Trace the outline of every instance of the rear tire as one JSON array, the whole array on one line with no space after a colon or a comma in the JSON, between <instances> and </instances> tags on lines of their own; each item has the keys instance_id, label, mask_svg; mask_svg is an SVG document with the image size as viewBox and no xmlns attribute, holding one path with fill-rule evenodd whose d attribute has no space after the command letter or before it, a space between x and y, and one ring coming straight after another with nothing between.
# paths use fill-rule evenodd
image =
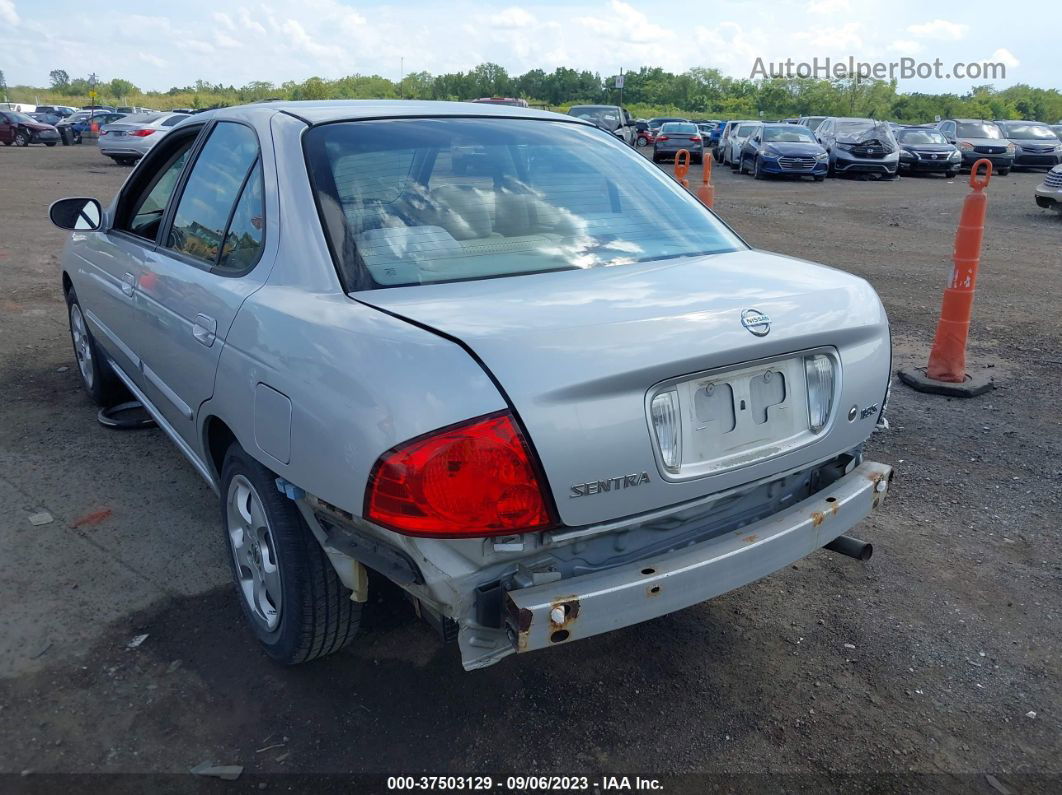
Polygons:
<instances>
[{"instance_id":1,"label":"rear tire","mask_svg":"<svg viewBox=\"0 0 1062 795\"><path fill-rule=\"evenodd\" d=\"M89 329L74 289L71 287L66 296L70 334L76 360L84 387L93 401L101 407L110 407L128 398L128 392L100 351Z\"/></svg>"},{"instance_id":2,"label":"rear tire","mask_svg":"<svg viewBox=\"0 0 1062 795\"><path fill-rule=\"evenodd\" d=\"M221 480L221 511L223 532L239 601L252 631L268 656L282 665L295 665L334 653L349 645L359 629L362 605L350 600L350 591L343 586L326 555L291 499L277 491L274 474L248 455L237 442L231 445L225 456Z\"/></svg>"}]
</instances>

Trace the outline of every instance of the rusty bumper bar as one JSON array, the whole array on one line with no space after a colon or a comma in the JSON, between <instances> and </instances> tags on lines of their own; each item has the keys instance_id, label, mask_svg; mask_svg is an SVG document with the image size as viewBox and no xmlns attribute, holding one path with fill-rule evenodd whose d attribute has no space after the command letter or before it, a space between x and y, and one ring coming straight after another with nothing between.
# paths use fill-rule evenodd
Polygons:
<instances>
[{"instance_id":1,"label":"rusty bumper bar","mask_svg":"<svg viewBox=\"0 0 1062 795\"><path fill-rule=\"evenodd\" d=\"M866 462L813 496L762 521L687 548L612 569L544 585L507 592L506 599L507 620L518 652L542 649L642 622L704 601L764 577L808 555L848 531L882 502L894 472L888 465Z\"/></svg>"}]
</instances>

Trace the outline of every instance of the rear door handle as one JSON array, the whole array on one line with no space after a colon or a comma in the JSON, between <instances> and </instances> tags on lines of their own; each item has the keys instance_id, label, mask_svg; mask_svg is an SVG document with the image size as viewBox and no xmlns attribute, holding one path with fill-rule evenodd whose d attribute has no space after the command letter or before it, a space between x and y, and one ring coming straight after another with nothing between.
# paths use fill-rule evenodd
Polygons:
<instances>
[{"instance_id":1,"label":"rear door handle","mask_svg":"<svg viewBox=\"0 0 1062 795\"><path fill-rule=\"evenodd\" d=\"M136 277L131 273L126 272L124 275L121 287L122 292L127 296L132 297L136 283Z\"/></svg>"},{"instance_id":2,"label":"rear door handle","mask_svg":"<svg viewBox=\"0 0 1062 795\"><path fill-rule=\"evenodd\" d=\"M211 347L216 337L217 324L215 320L203 314L198 314L192 328L193 335L197 341L208 347Z\"/></svg>"}]
</instances>

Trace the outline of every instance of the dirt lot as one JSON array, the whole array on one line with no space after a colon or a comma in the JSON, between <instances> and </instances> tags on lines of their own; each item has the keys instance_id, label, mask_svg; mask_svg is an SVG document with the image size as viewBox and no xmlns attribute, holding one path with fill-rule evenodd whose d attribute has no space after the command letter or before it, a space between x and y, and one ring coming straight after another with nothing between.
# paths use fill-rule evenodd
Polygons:
<instances>
[{"instance_id":1,"label":"dirt lot","mask_svg":"<svg viewBox=\"0 0 1062 795\"><path fill-rule=\"evenodd\" d=\"M824 552L725 598L633 628L464 674L455 647L445 647L396 600L372 603L367 634L347 653L295 670L279 670L256 651L229 586L215 497L158 430L124 433L103 430L79 385L56 274L63 237L46 219L47 203L66 194L111 198L127 173L87 147L0 149L0 772L25 788L54 772L182 773L204 760L246 767L239 785L288 786L294 779L258 778L268 774L364 773L773 774L770 779L736 779L747 787L911 789L916 775L934 789L994 792L1058 791L1062 774L1062 571L1057 544L1062 522L1062 315L1056 307L1062 281L1062 219L1036 208L1031 195L1040 174L1017 173L994 180L970 353L973 368L993 368L997 391L968 402L925 396L894 384L889 431L873 437L870 455L898 468L886 508L858 532L877 548L867 565ZM716 170L717 210L753 245L835 265L868 278L881 294L892 318L897 366L925 363L965 185L935 177L882 182L760 182ZM672 789L701 789L705 779L673 778ZM27 517L45 509L55 520L33 527ZM148 638L134 650L126 645L142 632Z\"/></svg>"}]
</instances>

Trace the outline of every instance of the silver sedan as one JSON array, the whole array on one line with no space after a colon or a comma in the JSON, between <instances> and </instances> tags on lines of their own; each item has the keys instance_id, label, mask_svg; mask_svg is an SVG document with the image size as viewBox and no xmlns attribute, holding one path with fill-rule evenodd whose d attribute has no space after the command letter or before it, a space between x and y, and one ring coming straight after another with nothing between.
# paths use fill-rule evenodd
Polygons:
<instances>
[{"instance_id":1,"label":"silver sedan","mask_svg":"<svg viewBox=\"0 0 1062 795\"><path fill-rule=\"evenodd\" d=\"M883 306L867 281L843 271L751 249L688 191L612 135L574 117L488 104L366 101L266 103L196 114L176 125L143 157L112 202L65 198L50 208L53 222L72 231L57 274L68 306L74 353L87 392L102 405L137 398L215 492L235 590L252 632L270 657L289 665L335 652L354 640L375 572L406 590L421 615L446 638L457 637L464 667L481 668L511 654L551 648L678 610L759 579L823 547L865 559L869 546L843 535L883 502L892 469L863 457L863 445L883 416L890 368L889 329ZM478 153L476 169L456 165L469 150Z\"/></svg>"},{"instance_id":2,"label":"silver sedan","mask_svg":"<svg viewBox=\"0 0 1062 795\"><path fill-rule=\"evenodd\" d=\"M131 165L141 158L175 125L188 118L188 114L174 113L145 113L125 116L119 120L102 126L99 133L98 145L101 153L124 165Z\"/></svg>"}]
</instances>

